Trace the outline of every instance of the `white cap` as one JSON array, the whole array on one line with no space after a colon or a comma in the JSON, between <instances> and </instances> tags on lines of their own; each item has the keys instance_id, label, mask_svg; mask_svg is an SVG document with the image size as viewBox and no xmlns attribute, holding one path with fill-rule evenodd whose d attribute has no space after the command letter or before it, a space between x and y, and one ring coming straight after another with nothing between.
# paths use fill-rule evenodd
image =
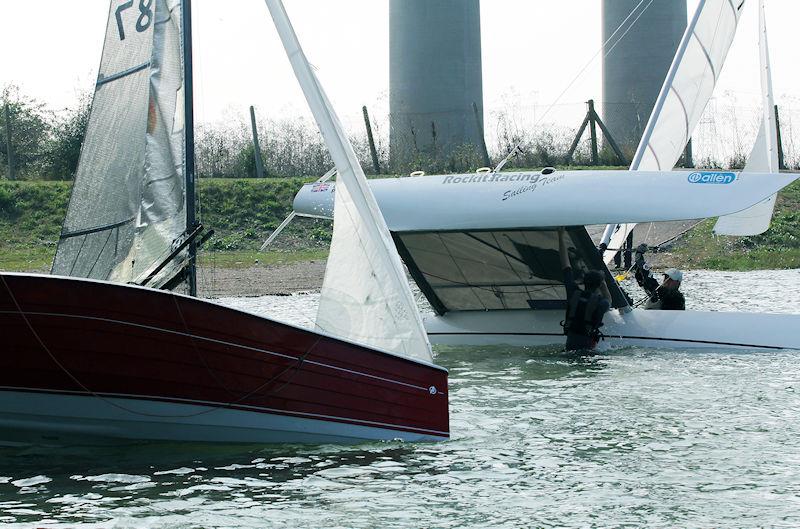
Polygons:
<instances>
[{"instance_id":1,"label":"white cap","mask_svg":"<svg viewBox=\"0 0 800 529\"><path fill-rule=\"evenodd\" d=\"M675 268L670 268L665 271L664 274L674 281L681 282L682 280L682 272L679 270Z\"/></svg>"}]
</instances>

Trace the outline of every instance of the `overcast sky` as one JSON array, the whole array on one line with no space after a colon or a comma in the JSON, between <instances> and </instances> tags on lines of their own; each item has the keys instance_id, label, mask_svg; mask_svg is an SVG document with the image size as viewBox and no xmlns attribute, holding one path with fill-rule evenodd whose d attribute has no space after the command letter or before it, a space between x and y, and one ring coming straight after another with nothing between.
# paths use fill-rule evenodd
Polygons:
<instances>
[{"instance_id":1,"label":"overcast sky","mask_svg":"<svg viewBox=\"0 0 800 529\"><path fill-rule=\"evenodd\" d=\"M481 0L485 108L490 112L514 101L526 105L537 104L539 113L562 91L600 47L600 0ZM307 113L305 104L262 0L194 0L197 116L202 122L224 118L232 112L244 113L251 103L264 115ZM74 104L76 93L92 86L96 75L108 11L108 0L0 0L2 12L0 87L12 82L55 109ZM347 121L360 114L361 104L379 112L388 110L388 0L284 0L307 55L315 67L336 109ZM796 0L767 0L767 9L775 91L779 104L800 100L797 23L800 18L800 3ZM742 98L758 101L756 0L749 0L733 47L716 93L732 91ZM584 111L579 103L589 98L601 99L599 56L560 102L579 114ZM571 113L553 112L551 118L574 120ZM690 11L697 0L689 0Z\"/></svg>"}]
</instances>

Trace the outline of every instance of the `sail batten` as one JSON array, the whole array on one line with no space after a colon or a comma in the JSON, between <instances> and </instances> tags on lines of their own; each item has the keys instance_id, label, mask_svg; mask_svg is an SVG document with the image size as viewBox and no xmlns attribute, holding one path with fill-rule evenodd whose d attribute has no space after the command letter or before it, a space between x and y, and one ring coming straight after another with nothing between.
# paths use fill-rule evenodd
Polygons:
<instances>
[{"instance_id":1,"label":"sail batten","mask_svg":"<svg viewBox=\"0 0 800 529\"><path fill-rule=\"evenodd\" d=\"M144 63L137 66L132 67L123 71L107 76L99 77L97 81L95 86L99 87L103 85L122 78L150 67L151 63L150 61Z\"/></svg>"},{"instance_id":2,"label":"sail batten","mask_svg":"<svg viewBox=\"0 0 800 529\"><path fill-rule=\"evenodd\" d=\"M717 77L717 72L713 61L708 51L695 32L696 43L697 42L705 58L709 68L711 68L712 74L714 81L716 81L718 76Z\"/></svg>"},{"instance_id":3,"label":"sail batten","mask_svg":"<svg viewBox=\"0 0 800 529\"><path fill-rule=\"evenodd\" d=\"M118 228L134 221L136 217L131 217L131 218L118 222L112 224L88 228L82 230L71 232L65 232L60 235L60 239L67 239L73 237L81 236L113 229Z\"/></svg>"},{"instance_id":4,"label":"sail batten","mask_svg":"<svg viewBox=\"0 0 800 529\"><path fill-rule=\"evenodd\" d=\"M143 175L145 134L147 123L147 112L149 68L137 68L151 60L153 45L152 23L138 32L135 27L136 18L130 10L122 10L125 2L111 1L105 39L97 80L113 78L113 82L101 83L96 89L69 204L61 234L85 233L79 236L64 238L59 241L52 270L54 274L106 279L133 245L135 224L123 222L138 215L139 184ZM117 225L114 231L115 244L109 248L107 232L93 231L95 227Z\"/></svg>"}]
</instances>

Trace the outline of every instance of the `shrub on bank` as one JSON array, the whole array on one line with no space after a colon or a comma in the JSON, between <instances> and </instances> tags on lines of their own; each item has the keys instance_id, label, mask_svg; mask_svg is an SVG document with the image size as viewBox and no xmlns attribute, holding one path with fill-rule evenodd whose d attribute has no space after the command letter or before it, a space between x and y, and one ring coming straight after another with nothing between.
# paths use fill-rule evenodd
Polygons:
<instances>
[{"instance_id":1,"label":"shrub on bank","mask_svg":"<svg viewBox=\"0 0 800 529\"><path fill-rule=\"evenodd\" d=\"M291 211L294 195L305 182L312 180L297 177L284 179L204 179L199 182L198 194L200 198L198 217L206 227L216 231L207 244L206 250L223 251L257 250L263 242ZM66 212L71 188L71 182L43 181L0 181L0 269L3 269L3 259L9 255L47 249L50 261L54 253ZM283 249L306 249L324 246L330 241L330 222L298 218L275 242L272 248Z\"/></svg>"},{"instance_id":2,"label":"shrub on bank","mask_svg":"<svg viewBox=\"0 0 800 529\"><path fill-rule=\"evenodd\" d=\"M291 211L293 196L302 185L315 179L295 177L266 179L202 179L197 193L200 197L199 218L206 227L216 231L204 249L215 252L255 251ZM713 219L702 223L674 245L673 250L678 261L673 265L691 268L739 269L800 267L800 181L780 192L771 228L766 233L753 237L717 237L712 234ZM54 253L69 199L70 182L0 181L0 269L33 269L46 268ZM324 248L330 243L331 223L323 220L297 219L276 240L271 249L298 251ZM34 259L34 265L24 265Z\"/></svg>"}]
</instances>

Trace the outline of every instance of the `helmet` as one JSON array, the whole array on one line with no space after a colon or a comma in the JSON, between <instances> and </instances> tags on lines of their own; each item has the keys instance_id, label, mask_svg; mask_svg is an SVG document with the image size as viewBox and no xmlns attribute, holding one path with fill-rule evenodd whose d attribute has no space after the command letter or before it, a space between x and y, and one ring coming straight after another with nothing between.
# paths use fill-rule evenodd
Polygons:
<instances>
[{"instance_id":1,"label":"helmet","mask_svg":"<svg viewBox=\"0 0 800 529\"><path fill-rule=\"evenodd\" d=\"M590 270L585 273L583 279L584 286L588 290L593 290L599 287L603 283L604 279L603 274L596 270Z\"/></svg>"},{"instance_id":2,"label":"helmet","mask_svg":"<svg viewBox=\"0 0 800 529\"><path fill-rule=\"evenodd\" d=\"M679 270L675 268L670 268L670 269L665 270L664 275L675 281L680 282L682 281L682 272Z\"/></svg>"}]
</instances>

